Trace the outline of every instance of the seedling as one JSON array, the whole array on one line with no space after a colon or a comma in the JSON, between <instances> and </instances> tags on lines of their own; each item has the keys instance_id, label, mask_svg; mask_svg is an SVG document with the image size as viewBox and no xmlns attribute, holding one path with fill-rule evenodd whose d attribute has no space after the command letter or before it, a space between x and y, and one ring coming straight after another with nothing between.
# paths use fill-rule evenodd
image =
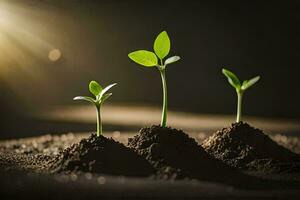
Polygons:
<instances>
[{"instance_id":1,"label":"seedling","mask_svg":"<svg viewBox=\"0 0 300 200\"><path fill-rule=\"evenodd\" d=\"M168 104L166 75L166 69L167 65L171 64L180 60L180 56L174 56L167 58L164 62L164 60L169 53L171 44L170 41L169 37L166 31L162 31L156 38L154 42L154 47L153 45L154 52L145 50L139 50L132 52L128 54L129 58L135 62L145 67L157 67L160 73L162 81L163 91L163 105L162 112L161 125L162 127L166 127L167 119Z\"/></svg>"},{"instance_id":2,"label":"seedling","mask_svg":"<svg viewBox=\"0 0 300 200\"><path fill-rule=\"evenodd\" d=\"M237 100L238 98L237 105L237 113L236 122L240 122L241 121L242 109L242 101L243 95L245 91L256 83L260 78L260 76L257 76L249 80L244 80L242 84L241 83L237 76L232 72L228 70L223 68L222 71L223 74L227 77L228 81L231 85L231 86L235 88L237 95Z\"/></svg>"},{"instance_id":3,"label":"seedling","mask_svg":"<svg viewBox=\"0 0 300 200\"><path fill-rule=\"evenodd\" d=\"M116 83L106 86L108 87L102 88L102 86L100 84L95 81L91 81L89 84L89 91L93 94L95 98L86 96L78 96L73 99L74 100L82 100L90 102L94 104L96 108L97 112L97 134L98 138L101 134L102 136L102 126L101 115L100 110L101 112L101 107L104 101L108 99L112 94L113 93L107 93L112 87L116 85Z\"/></svg>"}]
</instances>

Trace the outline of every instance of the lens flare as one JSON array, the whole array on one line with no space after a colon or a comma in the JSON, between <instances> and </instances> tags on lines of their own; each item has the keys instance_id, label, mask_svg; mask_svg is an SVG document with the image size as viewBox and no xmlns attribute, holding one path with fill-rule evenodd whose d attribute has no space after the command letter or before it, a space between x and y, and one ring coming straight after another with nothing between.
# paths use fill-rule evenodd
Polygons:
<instances>
[{"instance_id":1,"label":"lens flare","mask_svg":"<svg viewBox=\"0 0 300 200\"><path fill-rule=\"evenodd\" d=\"M54 66L49 64L51 62L55 62L61 59L62 55L62 50L57 48L58 42L62 40L61 35L57 33L59 29L53 17L59 17L58 11L53 7L51 7L41 1L30 0L22 1L0 0L0 78L9 89L13 91L15 95L23 99L26 98L32 102L32 96L36 96L33 91L42 91L37 89L43 85L47 85L51 79L48 76L49 68ZM28 87L32 90L24 90L24 87Z\"/></svg>"},{"instance_id":2,"label":"lens flare","mask_svg":"<svg viewBox=\"0 0 300 200\"><path fill-rule=\"evenodd\" d=\"M61 51L58 49L54 49L50 51L48 55L49 60L54 62L58 61L61 57Z\"/></svg>"}]
</instances>

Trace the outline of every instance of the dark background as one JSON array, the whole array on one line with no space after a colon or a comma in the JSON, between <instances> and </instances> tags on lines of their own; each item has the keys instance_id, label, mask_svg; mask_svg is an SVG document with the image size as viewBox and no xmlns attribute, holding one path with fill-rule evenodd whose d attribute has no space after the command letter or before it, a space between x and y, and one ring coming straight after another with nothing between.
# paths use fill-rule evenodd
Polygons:
<instances>
[{"instance_id":1,"label":"dark background","mask_svg":"<svg viewBox=\"0 0 300 200\"><path fill-rule=\"evenodd\" d=\"M1 132L9 131L11 126L17 126L26 119L27 114L52 105L74 105L71 98L80 94L87 94L87 83L94 78L104 85L114 82L118 83L110 102L116 103L161 105L161 82L158 70L143 68L130 61L127 56L129 52L139 49L152 49L154 39L159 32L166 29L171 39L172 45L170 55L180 55L183 60L168 67L167 76L170 108L174 110L190 111L198 113L231 114L235 113L236 95L221 73L222 66L231 69L243 80L261 74L262 80L246 93L244 99L244 109L247 115L263 116L279 118L300 118L299 65L299 26L300 18L298 1L284 1L280 3L261 1L128 1L56 0L8 0L2 0L5 4L0 9L6 9L19 20L18 28L27 31L47 44L38 49L38 54L21 43L14 43L15 38L7 31L2 29L12 44L22 49L23 58L30 61L22 63L16 61L17 57L13 61L0 64L0 68L13 69L8 73L0 73L0 92ZM56 62L49 61L47 57L51 48L58 48L62 53L62 58ZM32 42L34 48L40 47Z\"/></svg>"}]
</instances>

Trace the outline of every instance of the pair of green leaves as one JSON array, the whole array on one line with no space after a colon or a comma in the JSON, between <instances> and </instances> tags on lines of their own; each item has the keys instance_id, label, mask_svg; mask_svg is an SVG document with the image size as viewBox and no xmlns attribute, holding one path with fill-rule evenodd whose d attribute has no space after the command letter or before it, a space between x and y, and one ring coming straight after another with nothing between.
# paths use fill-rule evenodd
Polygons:
<instances>
[{"instance_id":1,"label":"pair of green leaves","mask_svg":"<svg viewBox=\"0 0 300 200\"><path fill-rule=\"evenodd\" d=\"M246 90L255 84L260 78L260 76L257 76L249 80L244 80L242 84L241 83L237 76L232 72L226 69L222 69L222 73L227 77L229 83L235 88L237 92L244 91Z\"/></svg>"},{"instance_id":2,"label":"pair of green leaves","mask_svg":"<svg viewBox=\"0 0 300 200\"><path fill-rule=\"evenodd\" d=\"M179 56L173 56L165 60L165 62L159 64L159 58L161 61L169 54L171 45L169 37L166 31L162 31L156 38L154 42L154 47L153 45L154 52L149 51L145 50L139 50L129 53L128 55L130 59L139 64L146 67L153 67L155 66L164 68L167 65L175 62L181 59L180 58Z\"/></svg>"},{"instance_id":3,"label":"pair of green leaves","mask_svg":"<svg viewBox=\"0 0 300 200\"><path fill-rule=\"evenodd\" d=\"M95 81L91 81L89 85L89 91L93 94L95 98L86 96L78 96L73 99L74 100L83 100L88 101L95 104L96 105L100 105L112 95L112 93L107 93L112 87L116 85L116 83L108 85L107 87L103 88L100 84Z\"/></svg>"}]
</instances>

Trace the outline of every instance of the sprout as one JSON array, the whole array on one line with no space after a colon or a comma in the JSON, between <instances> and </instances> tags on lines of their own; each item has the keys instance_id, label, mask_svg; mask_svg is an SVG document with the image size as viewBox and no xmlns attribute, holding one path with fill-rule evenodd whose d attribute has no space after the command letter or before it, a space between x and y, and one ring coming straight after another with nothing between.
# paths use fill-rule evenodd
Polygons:
<instances>
[{"instance_id":1,"label":"sprout","mask_svg":"<svg viewBox=\"0 0 300 200\"><path fill-rule=\"evenodd\" d=\"M166 70L166 66L180 60L180 56L173 56L168 58L164 61L163 59L169 54L170 48L171 45L170 40L166 31L162 31L156 38L154 42L154 47L153 45L154 52L149 51L145 50L139 50L129 53L128 55L130 59L139 64L146 67L157 67L161 75L162 82L163 88L163 103L162 114L161 125L162 127L166 127L167 119L167 109L168 111L167 102L167 95Z\"/></svg>"},{"instance_id":2,"label":"sprout","mask_svg":"<svg viewBox=\"0 0 300 200\"><path fill-rule=\"evenodd\" d=\"M257 82L260 78L260 76L257 76L249 80L244 80L242 84L236 75L230 71L226 69L222 69L222 73L228 78L228 82L235 88L237 95L238 100L237 105L237 115L236 122L237 122L241 121L242 107L242 103L243 93L249 88Z\"/></svg>"},{"instance_id":3,"label":"sprout","mask_svg":"<svg viewBox=\"0 0 300 200\"><path fill-rule=\"evenodd\" d=\"M103 103L106 100L113 94L111 93L105 93L114 86L116 85L116 83L106 86L108 87L102 88L100 84L95 81L91 81L89 85L89 90L95 97L96 98L85 96L78 96L73 99L74 100L84 100L92 103L96 106L97 112L97 134L98 138L101 134L102 136L102 128L101 115L100 110Z\"/></svg>"}]
</instances>

